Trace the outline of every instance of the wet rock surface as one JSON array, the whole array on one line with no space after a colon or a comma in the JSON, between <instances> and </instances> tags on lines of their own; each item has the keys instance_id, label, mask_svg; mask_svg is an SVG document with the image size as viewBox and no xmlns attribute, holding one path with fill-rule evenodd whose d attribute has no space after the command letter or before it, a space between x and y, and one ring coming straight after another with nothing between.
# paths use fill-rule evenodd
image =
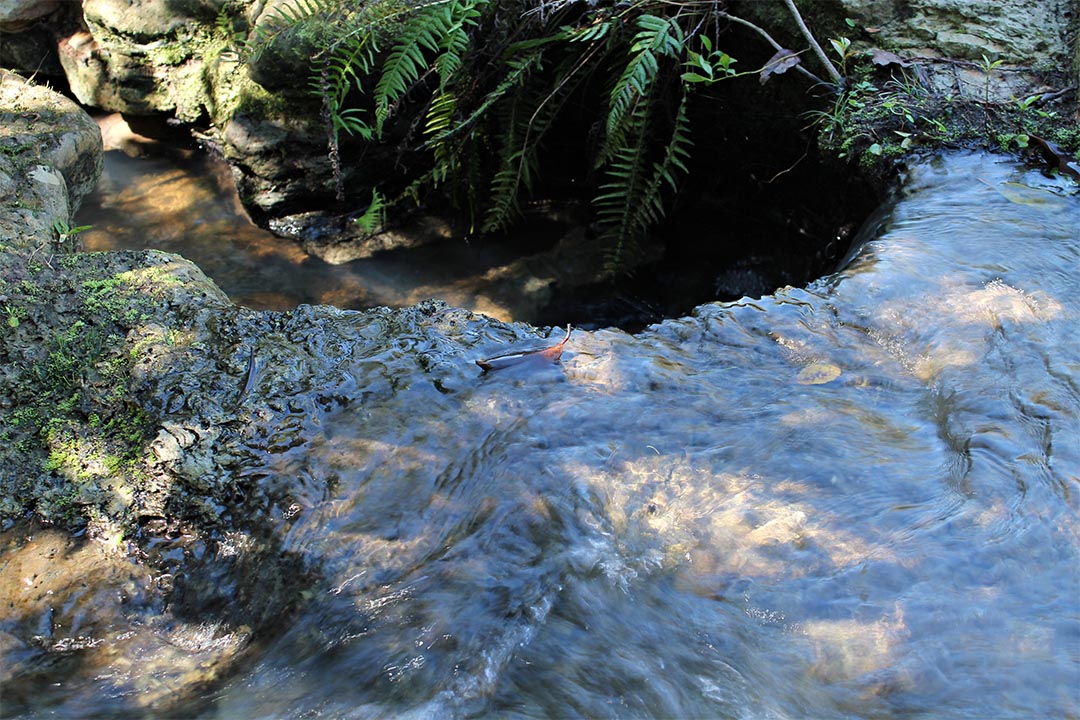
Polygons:
<instances>
[{"instance_id":1,"label":"wet rock surface","mask_svg":"<svg viewBox=\"0 0 1080 720\"><path fill-rule=\"evenodd\" d=\"M352 312L307 306L290 313L260 313L235 307L197 267L177 256L155 251L81 254L74 251L76 236L62 237L56 223L65 223L101 168L101 137L92 120L68 100L7 73L0 84L0 180L8 200L1 209L0 304L4 310L0 416L0 520L4 539L0 575L10 619L0 628L5 684L17 683L26 693L4 695L11 708L33 702L43 668L66 668L70 692L52 709L69 714L100 687L100 670L107 668L111 690L127 708L175 706L226 670L267 626L286 618L311 583L307 560L282 551L270 528L295 511L305 492L284 475L251 472L264 460L304 443L326 411L365 398L385 397L412 381L398 371L361 388L349 368L361 353L384 363L396 358L418 373L451 365L476 371L464 349L474 344L527 338L531 332L432 304L405 311ZM162 644L176 651L151 669L137 662L145 647ZM311 503L325 491L313 484Z\"/></svg>"}]
</instances>

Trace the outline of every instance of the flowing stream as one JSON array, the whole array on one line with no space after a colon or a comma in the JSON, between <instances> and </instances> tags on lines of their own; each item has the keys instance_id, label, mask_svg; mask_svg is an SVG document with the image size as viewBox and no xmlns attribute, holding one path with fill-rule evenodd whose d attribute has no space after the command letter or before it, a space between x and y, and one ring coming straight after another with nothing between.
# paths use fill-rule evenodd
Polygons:
<instances>
[{"instance_id":1,"label":"flowing stream","mask_svg":"<svg viewBox=\"0 0 1080 720\"><path fill-rule=\"evenodd\" d=\"M846 268L803 289L785 289L759 300L707 305L634 335L612 330L574 333L560 365L480 373L471 354L406 336L387 341L372 328L353 330L351 351L335 360L334 386L297 388L293 434L275 439L241 471L248 477L295 482L294 504L282 509L273 542L314 573L296 608L254 638L175 618L168 631L142 632L138 651L143 673L192 696L176 714L204 718L598 717L643 718L1070 718L1080 715L1080 207L1075 187L1001 157L957 152L912 167L901 191L866 228L865 241ZM38 694L17 708L25 717L126 712L145 688L115 656L101 652L80 677L44 670ZM213 649L213 643L245 647L228 672L183 689L164 666L178 645ZM498 337L477 332L476 352L498 354ZM328 393L347 398L329 406L310 399ZM100 640L120 645L122 626ZM236 552L259 538L235 538Z\"/></svg>"}]
</instances>

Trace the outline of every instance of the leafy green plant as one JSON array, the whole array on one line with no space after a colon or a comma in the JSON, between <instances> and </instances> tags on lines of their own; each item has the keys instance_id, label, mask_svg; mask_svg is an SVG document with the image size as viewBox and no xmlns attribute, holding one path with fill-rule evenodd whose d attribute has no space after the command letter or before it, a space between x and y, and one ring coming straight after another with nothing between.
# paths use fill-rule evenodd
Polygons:
<instances>
[{"instance_id":1,"label":"leafy green plant","mask_svg":"<svg viewBox=\"0 0 1080 720\"><path fill-rule=\"evenodd\" d=\"M377 189L372 191L372 198L370 204L363 214L356 218L354 221L363 232L370 234L375 232L385 224L385 199Z\"/></svg>"},{"instance_id":2,"label":"leafy green plant","mask_svg":"<svg viewBox=\"0 0 1080 720\"><path fill-rule=\"evenodd\" d=\"M733 19L715 3L670 3L665 0L633 0L623 3L529 2L525 0L432 0L411 4L388 0L356 6L337 0L295 0L281 4L276 17L248 40L247 55L253 59L278 39L308 23L323 28L311 69L311 90L321 98L338 198L344 198L342 147L345 134L363 143L395 143L400 165L412 175L396 188L392 179L373 192L372 201L357 222L369 233L379 226L386 211L437 189L468 214L471 226L487 233L505 228L519 215L520 202L536 188L546 170L542 151L553 127L567 122L567 107L589 116L595 134L582 150L580 172L592 192L596 223L609 242L611 266L625 267L645 234L659 221L687 174L692 147L691 107L698 90L750 73L735 71L735 59L716 46L715 40ZM783 51L784 69L797 64L797 52ZM762 29L740 20L777 46Z\"/></svg>"},{"instance_id":3,"label":"leafy green plant","mask_svg":"<svg viewBox=\"0 0 1080 720\"><path fill-rule=\"evenodd\" d=\"M847 64L857 53L851 49L851 40L843 36L839 38L830 38L829 42L838 58L840 63L839 72L843 75L847 75Z\"/></svg>"},{"instance_id":4,"label":"leafy green plant","mask_svg":"<svg viewBox=\"0 0 1080 720\"><path fill-rule=\"evenodd\" d=\"M718 50L714 50L712 40L706 36L701 36L700 41L705 52L698 52L692 49L687 49L684 65L689 70L680 76L683 82L712 84L721 80L734 77L737 73L733 66L736 60L725 52Z\"/></svg>"},{"instance_id":5,"label":"leafy green plant","mask_svg":"<svg viewBox=\"0 0 1080 720\"><path fill-rule=\"evenodd\" d=\"M87 230L92 229L92 225L85 225L72 227L69 223L64 220L58 220L53 223L53 229L57 235L56 242L61 245L70 240L74 239L78 234Z\"/></svg>"},{"instance_id":6,"label":"leafy green plant","mask_svg":"<svg viewBox=\"0 0 1080 720\"><path fill-rule=\"evenodd\" d=\"M993 71L1004 62L1000 59L992 61L984 54L981 57L980 67L984 75L984 84L983 111L986 134L991 134L990 95L990 91Z\"/></svg>"},{"instance_id":7,"label":"leafy green plant","mask_svg":"<svg viewBox=\"0 0 1080 720\"><path fill-rule=\"evenodd\" d=\"M21 323L21 319L25 317L25 309L10 305L4 304L4 313L6 316L6 324L8 327L13 329L18 327Z\"/></svg>"}]
</instances>

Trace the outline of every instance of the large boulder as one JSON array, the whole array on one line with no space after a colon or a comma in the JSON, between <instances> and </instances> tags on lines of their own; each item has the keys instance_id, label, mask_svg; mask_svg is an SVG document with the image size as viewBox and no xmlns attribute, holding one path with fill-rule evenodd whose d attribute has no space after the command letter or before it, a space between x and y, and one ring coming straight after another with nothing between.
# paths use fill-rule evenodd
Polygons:
<instances>
[{"instance_id":1,"label":"large boulder","mask_svg":"<svg viewBox=\"0 0 1080 720\"><path fill-rule=\"evenodd\" d=\"M61 0L0 0L0 32L16 32L23 29L56 10L62 5Z\"/></svg>"},{"instance_id":2,"label":"large boulder","mask_svg":"<svg viewBox=\"0 0 1080 720\"><path fill-rule=\"evenodd\" d=\"M946 56L958 59L979 60L984 55L992 59L1003 59L1019 64L1034 62L1060 67L1068 64L1068 26L1077 7L1074 0L935 0L842 0L843 9L857 24L874 30L874 34L883 44L921 56Z\"/></svg>"},{"instance_id":3,"label":"large boulder","mask_svg":"<svg viewBox=\"0 0 1080 720\"><path fill-rule=\"evenodd\" d=\"M1069 39L1074 36L1080 3L1075 0L849 0L802 0L796 4L810 29L835 63L839 60L827 43L830 38L846 37L854 41L853 49L883 48L905 58L917 58L923 64L919 79L931 90L960 99L973 98L1007 101L1012 97L1024 97L1045 88L1046 77L1063 73L1075 62ZM732 6L732 13L755 21L793 48L807 47L785 4L737 0ZM988 84L983 57L997 63ZM803 61L820 72L818 62L806 54Z\"/></svg>"},{"instance_id":4,"label":"large boulder","mask_svg":"<svg viewBox=\"0 0 1080 720\"><path fill-rule=\"evenodd\" d=\"M279 216L318 204L320 197L324 200L334 196L334 184L331 165L327 153L325 130L310 118L298 113L291 116L284 112L268 111L261 107L255 107L253 112L238 112L227 120L220 135L222 152L231 165L240 196L246 207L262 215Z\"/></svg>"},{"instance_id":5,"label":"large boulder","mask_svg":"<svg viewBox=\"0 0 1080 720\"><path fill-rule=\"evenodd\" d=\"M59 41L60 59L73 93L83 104L108 110L140 115L168 111L184 121L195 121L215 105L211 84L219 48L214 47L214 21L223 4L220 0L188 0L184 3L161 0L85 0L83 7L84 27L62 34Z\"/></svg>"},{"instance_id":6,"label":"large boulder","mask_svg":"<svg viewBox=\"0 0 1080 720\"><path fill-rule=\"evenodd\" d=\"M0 217L0 236L26 249L43 232L49 232L54 222L67 222L83 198L94 189L102 169L102 145L100 133L92 119L74 103L61 95L30 83L16 73L0 70L0 195L9 205Z\"/></svg>"},{"instance_id":7,"label":"large boulder","mask_svg":"<svg viewBox=\"0 0 1080 720\"><path fill-rule=\"evenodd\" d=\"M1060 72L1071 65L1069 46L1070 27L1080 6L1075 0L919 0L841 0L844 13L872 35L873 42L911 57L934 58L946 61L949 72L935 73L940 89L965 92L969 95L990 94L992 100L1008 100L1011 96L1022 97L1038 88L1041 74ZM988 85L982 63L984 57L991 61L1001 61L1003 70Z\"/></svg>"}]
</instances>

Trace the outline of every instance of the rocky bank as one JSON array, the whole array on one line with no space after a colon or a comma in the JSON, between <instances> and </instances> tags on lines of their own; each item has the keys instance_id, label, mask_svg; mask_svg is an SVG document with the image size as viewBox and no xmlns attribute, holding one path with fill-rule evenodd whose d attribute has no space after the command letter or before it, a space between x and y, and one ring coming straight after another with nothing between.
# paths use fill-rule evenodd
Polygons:
<instances>
[{"instance_id":1,"label":"rocky bank","mask_svg":"<svg viewBox=\"0 0 1080 720\"><path fill-rule=\"evenodd\" d=\"M2 208L2 284L4 376L0 396L4 407L3 514L8 522L29 510L45 521L73 527L88 525L94 534L116 537L155 520L188 518L218 523L226 499L252 495L227 470L252 442L274 444L274 424L287 423L292 412L281 398L319 373L333 372L333 363L360 336L394 345L400 335L420 335L425 341L413 351L420 366L427 362L422 345L445 348L461 342L463 352L489 332L503 341L528 336L527 328L490 324L465 312L430 304L403 311L348 312L326 307L303 307L292 313L261 313L235 307L197 267L179 257L158 252L77 253L77 235L66 235L72 210L97 177L101 156L98 128L75 103L9 73L3 75L0 155L3 189L11 201Z\"/></svg>"}]
</instances>

